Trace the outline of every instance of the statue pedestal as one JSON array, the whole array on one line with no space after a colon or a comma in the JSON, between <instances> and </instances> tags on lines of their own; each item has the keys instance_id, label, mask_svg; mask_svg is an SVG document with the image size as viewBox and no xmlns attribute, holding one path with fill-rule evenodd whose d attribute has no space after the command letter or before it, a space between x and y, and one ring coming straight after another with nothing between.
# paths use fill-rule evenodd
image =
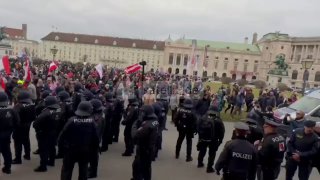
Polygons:
<instances>
[{"instance_id":1,"label":"statue pedestal","mask_svg":"<svg viewBox=\"0 0 320 180\"><path fill-rule=\"evenodd\" d=\"M277 87L278 82L279 83L283 83L289 86L290 86L290 77L288 76L288 72L285 70L276 69L274 70L270 70L267 75L268 75L267 80L268 85L272 87Z\"/></svg>"}]
</instances>

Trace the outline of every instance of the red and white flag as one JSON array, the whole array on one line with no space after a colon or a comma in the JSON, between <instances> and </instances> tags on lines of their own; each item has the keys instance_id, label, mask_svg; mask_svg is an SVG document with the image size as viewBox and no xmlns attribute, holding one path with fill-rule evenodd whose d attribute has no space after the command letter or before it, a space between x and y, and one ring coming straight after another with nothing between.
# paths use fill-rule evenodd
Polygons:
<instances>
[{"instance_id":1,"label":"red and white flag","mask_svg":"<svg viewBox=\"0 0 320 180\"><path fill-rule=\"evenodd\" d=\"M58 67L57 63L53 62L51 62L49 67L49 71L48 72L50 73L56 70Z\"/></svg>"},{"instance_id":2,"label":"red and white flag","mask_svg":"<svg viewBox=\"0 0 320 180\"><path fill-rule=\"evenodd\" d=\"M101 64L99 64L95 66L95 68L98 73L100 77L101 80L103 76L103 65Z\"/></svg>"},{"instance_id":3,"label":"red and white flag","mask_svg":"<svg viewBox=\"0 0 320 180\"><path fill-rule=\"evenodd\" d=\"M129 66L126 68L124 69L126 70L124 70L126 74L131 74L136 72L142 69L142 66L138 64L134 64L134 65Z\"/></svg>"},{"instance_id":4,"label":"red and white flag","mask_svg":"<svg viewBox=\"0 0 320 180\"><path fill-rule=\"evenodd\" d=\"M30 61L28 57L27 56L24 66L24 70L25 74L24 77L24 81L29 81L30 83L31 79L31 73L32 75L30 67Z\"/></svg>"},{"instance_id":5,"label":"red and white flag","mask_svg":"<svg viewBox=\"0 0 320 180\"><path fill-rule=\"evenodd\" d=\"M6 89L6 83L4 79L4 76L3 78L1 74L0 76L0 84L3 91L7 90Z\"/></svg>"},{"instance_id":6,"label":"red and white flag","mask_svg":"<svg viewBox=\"0 0 320 180\"><path fill-rule=\"evenodd\" d=\"M2 61L0 63L0 70L3 70L4 69L7 75L10 75L11 73L10 65L9 60L9 56L6 55L2 57Z\"/></svg>"}]
</instances>

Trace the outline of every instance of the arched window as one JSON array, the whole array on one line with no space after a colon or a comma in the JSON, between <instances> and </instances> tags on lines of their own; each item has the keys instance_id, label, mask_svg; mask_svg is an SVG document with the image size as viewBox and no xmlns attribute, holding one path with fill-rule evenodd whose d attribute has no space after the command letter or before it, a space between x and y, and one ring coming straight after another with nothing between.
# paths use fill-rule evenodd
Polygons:
<instances>
[{"instance_id":1,"label":"arched window","mask_svg":"<svg viewBox=\"0 0 320 180\"><path fill-rule=\"evenodd\" d=\"M217 76L217 72L214 72L213 75L213 77L216 77Z\"/></svg>"},{"instance_id":2,"label":"arched window","mask_svg":"<svg viewBox=\"0 0 320 180\"><path fill-rule=\"evenodd\" d=\"M292 78L293 80L297 80L298 75L298 71L296 70L295 69L292 73Z\"/></svg>"},{"instance_id":3,"label":"arched window","mask_svg":"<svg viewBox=\"0 0 320 180\"><path fill-rule=\"evenodd\" d=\"M207 71L204 71L202 76L205 77L207 77Z\"/></svg>"},{"instance_id":4,"label":"arched window","mask_svg":"<svg viewBox=\"0 0 320 180\"><path fill-rule=\"evenodd\" d=\"M232 80L236 80L236 74L232 74Z\"/></svg>"},{"instance_id":5,"label":"arched window","mask_svg":"<svg viewBox=\"0 0 320 180\"><path fill-rule=\"evenodd\" d=\"M319 82L320 80L320 71L317 71L315 74L315 80L313 81Z\"/></svg>"},{"instance_id":6,"label":"arched window","mask_svg":"<svg viewBox=\"0 0 320 180\"><path fill-rule=\"evenodd\" d=\"M168 69L168 73L171 74L172 70L172 68L170 66Z\"/></svg>"},{"instance_id":7,"label":"arched window","mask_svg":"<svg viewBox=\"0 0 320 180\"><path fill-rule=\"evenodd\" d=\"M242 76L242 79L246 80L246 75L244 73Z\"/></svg>"},{"instance_id":8,"label":"arched window","mask_svg":"<svg viewBox=\"0 0 320 180\"><path fill-rule=\"evenodd\" d=\"M222 77L226 77L227 75L228 74L224 73L223 72Z\"/></svg>"},{"instance_id":9,"label":"arched window","mask_svg":"<svg viewBox=\"0 0 320 180\"><path fill-rule=\"evenodd\" d=\"M179 68L176 68L175 73L175 74L179 74Z\"/></svg>"},{"instance_id":10,"label":"arched window","mask_svg":"<svg viewBox=\"0 0 320 180\"><path fill-rule=\"evenodd\" d=\"M183 75L186 75L186 69L183 69Z\"/></svg>"}]
</instances>

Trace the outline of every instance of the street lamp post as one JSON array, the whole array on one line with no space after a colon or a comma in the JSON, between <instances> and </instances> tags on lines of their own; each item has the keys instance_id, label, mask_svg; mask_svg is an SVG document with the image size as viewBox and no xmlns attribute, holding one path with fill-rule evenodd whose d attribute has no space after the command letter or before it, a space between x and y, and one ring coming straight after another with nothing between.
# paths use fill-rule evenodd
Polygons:
<instances>
[{"instance_id":1,"label":"street lamp post","mask_svg":"<svg viewBox=\"0 0 320 180\"><path fill-rule=\"evenodd\" d=\"M302 60L301 62L303 70L304 68L303 79L303 83L302 94L304 95L305 93L306 83L308 79L309 75L309 73L308 69L310 69L312 67L313 63L313 61L311 60Z\"/></svg>"},{"instance_id":2,"label":"street lamp post","mask_svg":"<svg viewBox=\"0 0 320 180\"><path fill-rule=\"evenodd\" d=\"M54 47L50 49L51 52L53 56L53 60L55 60L56 55L58 51L58 50L55 45Z\"/></svg>"},{"instance_id":3,"label":"street lamp post","mask_svg":"<svg viewBox=\"0 0 320 180\"><path fill-rule=\"evenodd\" d=\"M144 95L144 89L143 85L144 81L145 67L147 63L145 62L147 61L142 61L138 63L142 66L142 78L141 76L142 85L141 83L142 88L141 88L143 92Z\"/></svg>"}]
</instances>

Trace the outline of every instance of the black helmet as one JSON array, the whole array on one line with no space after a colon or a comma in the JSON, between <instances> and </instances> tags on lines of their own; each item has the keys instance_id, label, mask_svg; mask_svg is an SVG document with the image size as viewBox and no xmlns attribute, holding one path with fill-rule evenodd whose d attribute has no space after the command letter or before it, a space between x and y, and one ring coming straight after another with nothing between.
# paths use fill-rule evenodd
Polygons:
<instances>
[{"instance_id":1,"label":"black helmet","mask_svg":"<svg viewBox=\"0 0 320 180\"><path fill-rule=\"evenodd\" d=\"M60 92L65 91L65 88L61 86L60 86L55 89L55 93L58 95Z\"/></svg>"},{"instance_id":2,"label":"black helmet","mask_svg":"<svg viewBox=\"0 0 320 180\"><path fill-rule=\"evenodd\" d=\"M79 116L84 116L86 117L91 115L93 111L93 107L91 103L88 101L82 101L78 106L76 111L75 112L76 115Z\"/></svg>"},{"instance_id":3,"label":"black helmet","mask_svg":"<svg viewBox=\"0 0 320 180\"><path fill-rule=\"evenodd\" d=\"M22 103L26 103L31 104L32 102L30 93L27 91L20 91L17 98L18 102Z\"/></svg>"},{"instance_id":4,"label":"black helmet","mask_svg":"<svg viewBox=\"0 0 320 180\"><path fill-rule=\"evenodd\" d=\"M92 99L90 102L93 107L93 111L96 112L103 110L102 109L102 102L100 100L96 99Z\"/></svg>"},{"instance_id":5,"label":"black helmet","mask_svg":"<svg viewBox=\"0 0 320 180\"><path fill-rule=\"evenodd\" d=\"M138 100L137 100L135 95L131 95L128 97L128 101L130 105L135 105L135 106L139 105L139 104Z\"/></svg>"},{"instance_id":6,"label":"black helmet","mask_svg":"<svg viewBox=\"0 0 320 180\"><path fill-rule=\"evenodd\" d=\"M44 99L48 96L49 96L51 92L48 90L44 90L42 93L41 98Z\"/></svg>"},{"instance_id":7,"label":"black helmet","mask_svg":"<svg viewBox=\"0 0 320 180\"><path fill-rule=\"evenodd\" d=\"M154 112L154 108L150 105L143 105L141 109L144 114L144 117L153 117L155 115Z\"/></svg>"},{"instance_id":8,"label":"black helmet","mask_svg":"<svg viewBox=\"0 0 320 180\"><path fill-rule=\"evenodd\" d=\"M49 108L57 109L61 106L59 106L57 98L53 96L47 96L45 99L45 106Z\"/></svg>"},{"instance_id":9,"label":"black helmet","mask_svg":"<svg viewBox=\"0 0 320 180\"><path fill-rule=\"evenodd\" d=\"M79 92L82 88L82 84L80 83L76 83L74 86L74 90L75 92Z\"/></svg>"},{"instance_id":10,"label":"black helmet","mask_svg":"<svg viewBox=\"0 0 320 180\"><path fill-rule=\"evenodd\" d=\"M109 102L113 102L113 97L112 93L108 92L105 96L106 101Z\"/></svg>"},{"instance_id":11,"label":"black helmet","mask_svg":"<svg viewBox=\"0 0 320 180\"><path fill-rule=\"evenodd\" d=\"M91 91L87 90L86 89L83 93L83 95L86 101L91 101L89 100L93 99L94 96Z\"/></svg>"},{"instance_id":12,"label":"black helmet","mask_svg":"<svg viewBox=\"0 0 320 180\"><path fill-rule=\"evenodd\" d=\"M68 100L70 100L70 96L68 92L64 91L60 91L62 92L59 92L58 96L62 102L64 102Z\"/></svg>"},{"instance_id":13,"label":"black helmet","mask_svg":"<svg viewBox=\"0 0 320 180\"><path fill-rule=\"evenodd\" d=\"M194 108L193 107L193 103L191 99L185 99L184 102L183 106L188 109Z\"/></svg>"},{"instance_id":14,"label":"black helmet","mask_svg":"<svg viewBox=\"0 0 320 180\"><path fill-rule=\"evenodd\" d=\"M0 92L0 106L4 107L8 106L8 102L9 100L7 94L4 92Z\"/></svg>"}]
</instances>

